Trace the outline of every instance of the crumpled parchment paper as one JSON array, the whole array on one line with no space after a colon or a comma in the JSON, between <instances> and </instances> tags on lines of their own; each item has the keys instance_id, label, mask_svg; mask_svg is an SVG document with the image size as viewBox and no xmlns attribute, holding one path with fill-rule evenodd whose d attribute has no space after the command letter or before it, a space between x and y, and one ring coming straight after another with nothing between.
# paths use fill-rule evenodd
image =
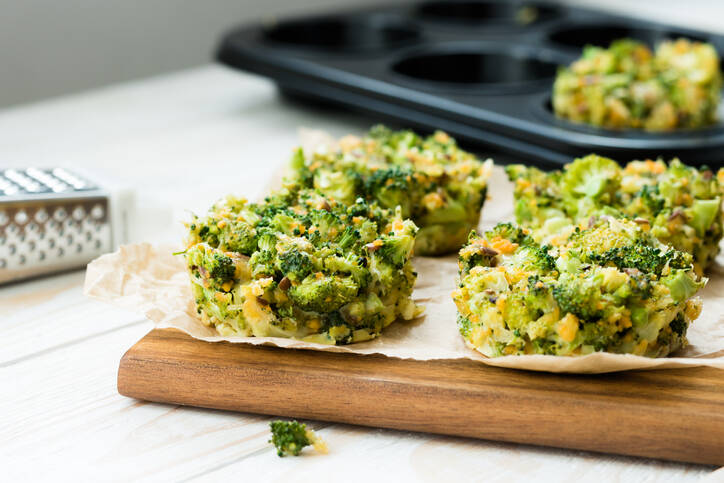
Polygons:
<instances>
[{"instance_id":1,"label":"crumpled parchment paper","mask_svg":"<svg viewBox=\"0 0 724 483\"><path fill-rule=\"evenodd\" d=\"M273 337L222 337L213 329L202 324L196 313L183 258L171 254L179 248L171 246L156 247L146 243L121 247L118 251L100 257L88 265L84 290L88 296L123 307L140 311L160 328L175 328L201 340L212 342L223 341L290 348L361 354L381 354L392 357L421 360L466 358L501 367L553 372L586 373L600 373L639 369L676 368L710 366L724 369L724 256L720 256L708 275L710 279L706 288L699 293L705 304L701 315L688 330L690 345L670 358L651 359L640 356L598 353L577 357L564 357L541 355L511 356L488 358L466 346L458 332L456 322L456 309L451 298L457 275L456 255L441 258L419 257L412 260L419 275L413 298L426 307L425 314L414 321L394 321L377 340L343 346L331 346ZM512 219L512 188L501 168L495 167L490 183L489 198L484 207L481 229L499 222Z\"/></svg>"}]
</instances>

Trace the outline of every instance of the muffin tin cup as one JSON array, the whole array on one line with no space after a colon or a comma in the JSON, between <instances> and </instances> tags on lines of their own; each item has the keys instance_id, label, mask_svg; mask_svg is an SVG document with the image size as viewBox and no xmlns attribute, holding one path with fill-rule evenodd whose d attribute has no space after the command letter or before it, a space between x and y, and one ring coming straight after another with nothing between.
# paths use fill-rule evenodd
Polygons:
<instances>
[{"instance_id":1,"label":"muffin tin cup","mask_svg":"<svg viewBox=\"0 0 724 483\"><path fill-rule=\"evenodd\" d=\"M422 130L444 129L470 143L511 154L518 159L546 166L559 165L575 156L594 152L624 161L639 158L678 156L690 165L724 166L724 123L709 127L656 133L630 129L615 131L558 119L549 109L552 86L558 66L568 64L580 56L581 44L607 45L613 39L627 36L653 45L663 40L684 37L713 43L719 49L724 48L724 36L652 23L594 11L539 2L507 2L491 0L444 2L432 0L412 5L289 20L265 25L252 25L232 30L222 39L216 57L227 65L270 77L286 90L300 96L355 108Z\"/></svg>"}]
</instances>

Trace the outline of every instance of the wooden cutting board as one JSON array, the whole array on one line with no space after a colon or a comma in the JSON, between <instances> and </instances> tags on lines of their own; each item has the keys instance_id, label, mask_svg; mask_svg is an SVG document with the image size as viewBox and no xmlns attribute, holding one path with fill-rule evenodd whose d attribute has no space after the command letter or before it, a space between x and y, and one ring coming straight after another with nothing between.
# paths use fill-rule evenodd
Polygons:
<instances>
[{"instance_id":1,"label":"wooden cutting board","mask_svg":"<svg viewBox=\"0 0 724 483\"><path fill-rule=\"evenodd\" d=\"M117 388L122 395L152 401L297 418L302 418L487 439L707 464L724 465L724 371L707 368L626 372L603 375L560 375L496 368L468 360L411 361L377 356L367 356L198 341L176 330L153 330L127 351L120 363Z\"/></svg>"}]
</instances>

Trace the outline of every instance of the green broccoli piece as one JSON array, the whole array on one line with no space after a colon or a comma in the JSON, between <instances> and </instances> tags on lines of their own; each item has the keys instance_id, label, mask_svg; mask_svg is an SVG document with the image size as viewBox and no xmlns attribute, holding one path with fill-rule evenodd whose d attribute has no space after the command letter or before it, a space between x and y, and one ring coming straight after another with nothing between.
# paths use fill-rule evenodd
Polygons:
<instances>
[{"instance_id":1,"label":"green broccoli piece","mask_svg":"<svg viewBox=\"0 0 724 483\"><path fill-rule=\"evenodd\" d=\"M259 234L258 243L258 249L261 251L268 251L272 253L276 253L276 248L277 238L275 234L267 228Z\"/></svg>"},{"instance_id":2,"label":"green broccoli piece","mask_svg":"<svg viewBox=\"0 0 724 483\"><path fill-rule=\"evenodd\" d=\"M324 263L325 269L329 270L332 272L350 274L356 283L363 289L367 286L370 273L366 268L368 264L366 257L349 253L343 257L341 256L331 256L325 259Z\"/></svg>"},{"instance_id":3,"label":"green broccoli piece","mask_svg":"<svg viewBox=\"0 0 724 483\"><path fill-rule=\"evenodd\" d=\"M203 267L208 271L209 277L217 280L221 283L233 279L235 271L235 266L231 258L218 252L214 252L211 258L205 258L203 265Z\"/></svg>"},{"instance_id":4,"label":"green broccoli piece","mask_svg":"<svg viewBox=\"0 0 724 483\"><path fill-rule=\"evenodd\" d=\"M266 250L262 250L253 253L249 260L249 264L252 270L253 277L257 278L274 276L275 272L274 264L275 256L273 252Z\"/></svg>"},{"instance_id":5,"label":"green broccoli piece","mask_svg":"<svg viewBox=\"0 0 724 483\"><path fill-rule=\"evenodd\" d=\"M646 273L655 273L659 276L664 267L668 264L673 268L684 268L691 263L684 254L673 249L663 252L658 247L654 247L641 240L636 240L630 245L612 248L603 253L583 253L582 256L583 261L598 264L603 266L612 265L620 269L629 268L633 268Z\"/></svg>"},{"instance_id":6,"label":"green broccoli piece","mask_svg":"<svg viewBox=\"0 0 724 483\"><path fill-rule=\"evenodd\" d=\"M301 281L313 271L314 267L313 263L309 254L300 251L296 249L291 249L289 251L279 254L277 260L277 267L283 276L285 276L292 281Z\"/></svg>"},{"instance_id":7,"label":"green broccoli piece","mask_svg":"<svg viewBox=\"0 0 724 483\"><path fill-rule=\"evenodd\" d=\"M293 153L290 163L290 167L292 174L292 181L296 181L302 186L308 187L313 185L313 173L306 164L306 159L303 148L299 147Z\"/></svg>"},{"instance_id":8,"label":"green broccoli piece","mask_svg":"<svg viewBox=\"0 0 724 483\"><path fill-rule=\"evenodd\" d=\"M304 310L308 310L320 312L331 312L352 301L357 295L359 287L351 277L327 276L322 276L318 278L316 273L308 276L298 285L292 286L289 290L288 294L291 300Z\"/></svg>"},{"instance_id":9,"label":"green broccoli piece","mask_svg":"<svg viewBox=\"0 0 724 483\"><path fill-rule=\"evenodd\" d=\"M278 456L283 457L287 455L299 456L302 450L306 447L311 445L320 452L327 453L326 445L323 440L316 435L312 430L307 429L305 424L294 421L284 421L278 420L270 422L272 438L268 441L276 447Z\"/></svg>"},{"instance_id":10,"label":"green broccoli piece","mask_svg":"<svg viewBox=\"0 0 724 483\"><path fill-rule=\"evenodd\" d=\"M457 319L458 327L460 334L464 337L469 337L471 330L471 321L466 317L458 313Z\"/></svg>"},{"instance_id":11,"label":"green broccoli piece","mask_svg":"<svg viewBox=\"0 0 724 483\"><path fill-rule=\"evenodd\" d=\"M362 183L361 176L353 170L347 170L343 172L337 172L320 169L315 172L314 176L313 185L317 190L328 198L332 199L345 204L353 203L362 187Z\"/></svg>"},{"instance_id":12,"label":"green broccoli piece","mask_svg":"<svg viewBox=\"0 0 724 483\"><path fill-rule=\"evenodd\" d=\"M256 230L246 223L234 223L226 230L222 230L218 237L220 246L229 251L241 253L248 256L252 254L257 249Z\"/></svg>"},{"instance_id":13,"label":"green broccoli piece","mask_svg":"<svg viewBox=\"0 0 724 483\"><path fill-rule=\"evenodd\" d=\"M373 252L373 257L378 257L385 262L397 269L401 269L405 264L409 258L413 249L415 240L414 234L408 235L391 236L383 238L383 244L377 250Z\"/></svg>"},{"instance_id":14,"label":"green broccoli piece","mask_svg":"<svg viewBox=\"0 0 724 483\"><path fill-rule=\"evenodd\" d=\"M513 255L519 267L525 270L544 273L548 273L556 270L556 259L549 254L550 246L540 246L532 244L523 246Z\"/></svg>"},{"instance_id":15,"label":"green broccoli piece","mask_svg":"<svg viewBox=\"0 0 724 483\"><path fill-rule=\"evenodd\" d=\"M552 291L553 297L560 307L563 314L567 313L571 313L585 320L595 320L601 316L601 312L597 308L600 297L600 284L587 277L581 277L567 273L562 273Z\"/></svg>"},{"instance_id":16,"label":"green broccoli piece","mask_svg":"<svg viewBox=\"0 0 724 483\"><path fill-rule=\"evenodd\" d=\"M703 280L698 282L692 278L691 274L682 270L676 270L675 272L661 279L661 282L670 289L671 297L678 303L684 301L692 296L707 283Z\"/></svg>"},{"instance_id":17,"label":"green broccoli piece","mask_svg":"<svg viewBox=\"0 0 724 483\"><path fill-rule=\"evenodd\" d=\"M270 226L274 228L280 232L290 236L295 234L294 230L298 222L292 214L284 212L279 212L273 216L270 222Z\"/></svg>"},{"instance_id":18,"label":"green broccoli piece","mask_svg":"<svg viewBox=\"0 0 724 483\"><path fill-rule=\"evenodd\" d=\"M576 198L583 196L595 199L609 196L607 201L611 201L620 184L621 175L619 166L614 160L593 154L577 159L566 167L562 179L562 190L566 194Z\"/></svg>"},{"instance_id":19,"label":"green broccoli piece","mask_svg":"<svg viewBox=\"0 0 724 483\"><path fill-rule=\"evenodd\" d=\"M654 217L664 209L665 205L665 199L659 195L659 185L644 185L639 192L638 195L641 199L643 203L651 212Z\"/></svg>"},{"instance_id":20,"label":"green broccoli piece","mask_svg":"<svg viewBox=\"0 0 724 483\"><path fill-rule=\"evenodd\" d=\"M495 265L495 259L498 255L498 252L488 247L481 244L474 244L473 242L482 238L474 229L468 234L468 244L466 250L460 252L458 263L461 275L465 275L473 268L477 266L482 266L489 267ZM469 247L476 247L474 251Z\"/></svg>"},{"instance_id":21,"label":"green broccoli piece","mask_svg":"<svg viewBox=\"0 0 724 483\"><path fill-rule=\"evenodd\" d=\"M720 214L721 199L717 197L716 199L702 200L694 200L691 209L691 219L689 223L696 231L698 236L703 237L708 229L709 230L715 220L717 215Z\"/></svg>"},{"instance_id":22,"label":"green broccoli piece","mask_svg":"<svg viewBox=\"0 0 724 483\"><path fill-rule=\"evenodd\" d=\"M374 172L365 182L365 190L369 196L376 200L385 208L394 209L399 205L402 209L403 218L410 216L411 208L408 204L411 187L411 172L396 166L388 169L381 169Z\"/></svg>"},{"instance_id":23,"label":"green broccoli piece","mask_svg":"<svg viewBox=\"0 0 724 483\"><path fill-rule=\"evenodd\" d=\"M682 337L684 336L687 330L688 326L684 317L682 314L678 314L677 316L669 325L672 331Z\"/></svg>"},{"instance_id":24,"label":"green broccoli piece","mask_svg":"<svg viewBox=\"0 0 724 483\"><path fill-rule=\"evenodd\" d=\"M485 238L490 239L488 240L498 237L504 238L519 245L526 245L533 244L534 242L533 238L529 235L527 231L514 225L513 223L508 222L506 223L499 223L494 227L492 229L485 232Z\"/></svg>"},{"instance_id":25,"label":"green broccoli piece","mask_svg":"<svg viewBox=\"0 0 724 483\"><path fill-rule=\"evenodd\" d=\"M347 249L351 247L360 239L360 235L359 231L352 227L348 226L339 238L337 243L341 249Z\"/></svg>"},{"instance_id":26,"label":"green broccoli piece","mask_svg":"<svg viewBox=\"0 0 724 483\"><path fill-rule=\"evenodd\" d=\"M198 236L200 240L215 248L219 246L219 230L216 224L218 220L211 219L207 219L203 222L196 218L191 226L198 227Z\"/></svg>"},{"instance_id":27,"label":"green broccoli piece","mask_svg":"<svg viewBox=\"0 0 724 483\"><path fill-rule=\"evenodd\" d=\"M335 214L329 211L322 209L318 210L317 209L309 211L311 212L306 217L309 224L314 226L318 229L314 233L318 233L320 242L325 241L329 241L336 238L338 233L342 232L343 233L346 228L339 217Z\"/></svg>"}]
</instances>

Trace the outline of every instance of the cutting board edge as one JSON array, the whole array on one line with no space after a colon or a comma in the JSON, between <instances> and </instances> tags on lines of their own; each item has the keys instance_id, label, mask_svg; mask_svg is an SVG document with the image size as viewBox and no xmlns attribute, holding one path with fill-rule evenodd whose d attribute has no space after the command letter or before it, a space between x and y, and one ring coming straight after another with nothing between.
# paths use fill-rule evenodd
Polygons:
<instances>
[{"instance_id":1,"label":"cutting board edge","mask_svg":"<svg viewBox=\"0 0 724 483\"><path fill-rule=\"evenodd\" d=\"M232 361L225 365L224 371L236 372L236 380L250 381L240 399L237 393L231 399L228 392L215 396L201 390L226 384L222 379L214 381L218 371L210 364L169 361L145 352L145 343L148 338L158 337L163 331L153 330L128 350L121 359L118 372L118 390L121 395L150 401L293 418L313 419L372 427L378 427L540 446L545 446L709 465L724 465L724 446L715 443L724 440L724 411L709 413L714 420L705 421L701 417L685 415L690 422L670 431L667 442L644 433L639 435L634 442L619 435L612 440L599 439L596 434L571 434L565 439L543 432L531 435L517 430L509 434L497 427L494 431L480 430L486 426L471 424L449 424L445 421L407 419L403 413L397 418L377 412L373 409L351 415L328 408L308 404L278 409L284 389L279 392L279 382L297 397L309 391L309 379L299 382L300 372L275 374L261 367L237 365ZM373 383L375 399L393 395L404 396L420 404L425 402L423 395L444 400L450 396L430 391L429 385L416 387L412 384L406 388L397 381L381 380ZM358 405L370 404L364 397L364 390L359 395L347 387L347 395ZM600 421L604 420L612 410L607 402L594 408ZM505 412L510 420L512 415L506 407L495 400L495 394L482 392L497 405L493 410ZM562 414L565 402L548 417L544 425L550 427L554 417ZM476 405L464 401L464 394L452 394L456 403L471 408ZM194 345L203 352L213 344L193 340ZM194 388L194 377L202 376L203 386ZM270 389L277 391L277 397L269 398L265 392ZM391 359L387 364L404 364L410 361ZM342 356L365 360L365 356L346 354ZM266 380L272 373L276 379L272 386ZM251 351L264 348L256 346L244 346ZM533 403L541 403L535 397L529 396ZM526 372L489 368L497 371ZM430 411L432 406L423 404L425 410ZM226 387L227 391L233 391L239 387ZM166 380L167 384L158 384L159 380ZM684 435L680 429L688 426ZM370 381L359 379L366 385ZM577 411L575 406L566 409ZM587 431L580 424L579 430ZM335 381L341 381L338 374ZM294 399L287 394L287 400Z\"/></svg>"}]
</instances>

